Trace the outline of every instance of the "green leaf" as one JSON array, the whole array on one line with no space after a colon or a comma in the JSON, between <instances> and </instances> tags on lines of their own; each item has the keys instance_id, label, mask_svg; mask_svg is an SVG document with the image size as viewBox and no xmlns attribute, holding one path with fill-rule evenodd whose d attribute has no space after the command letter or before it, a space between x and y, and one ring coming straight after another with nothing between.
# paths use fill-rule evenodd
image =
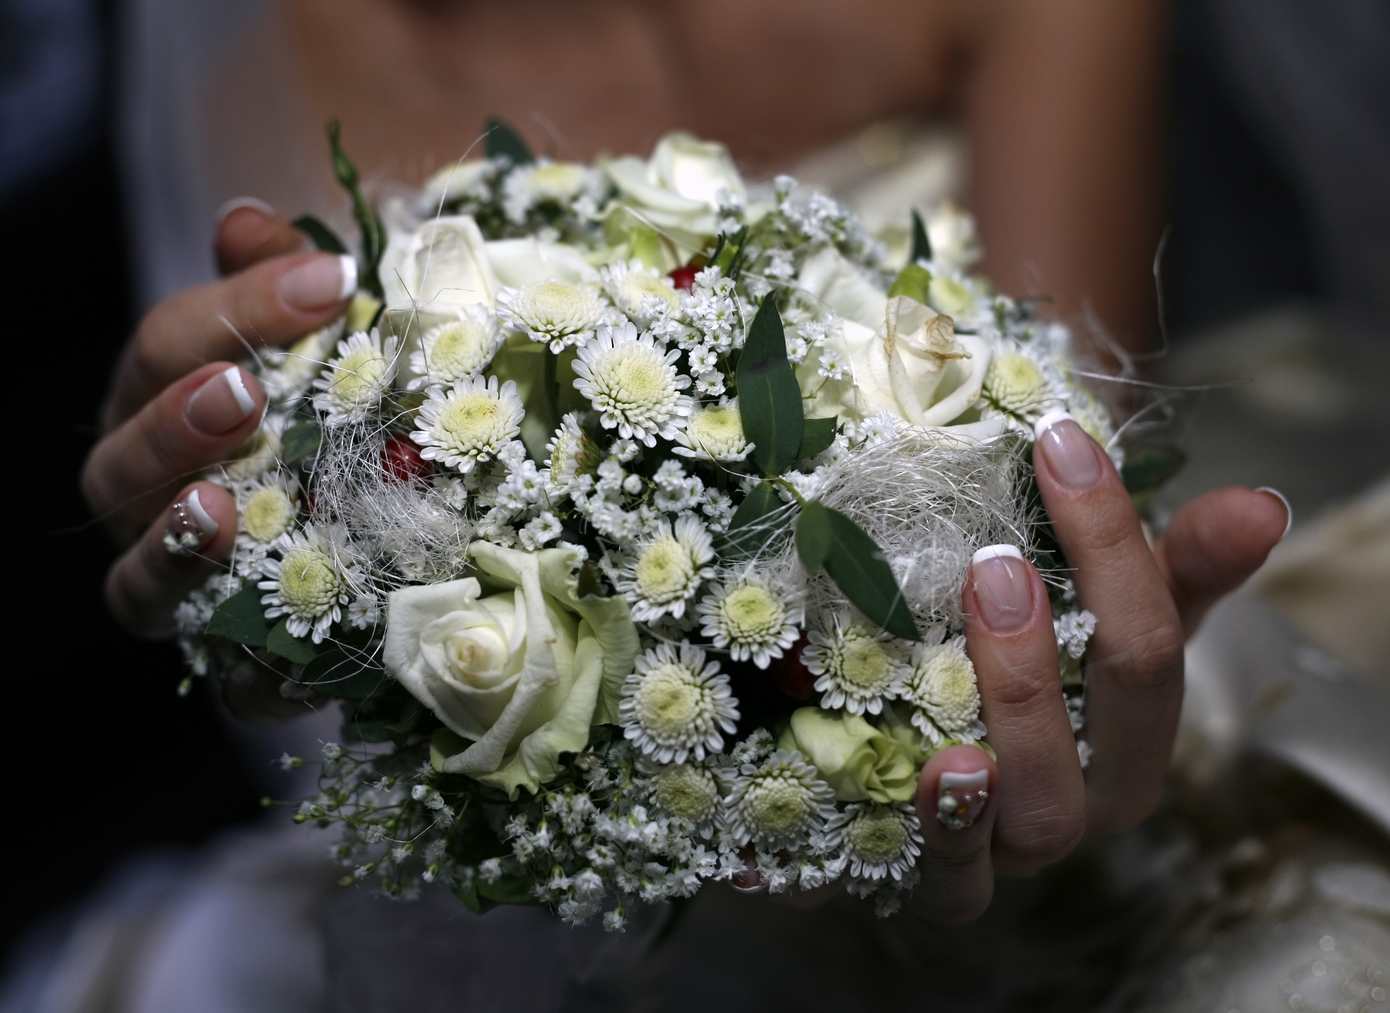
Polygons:
<instances>
[{"instance_id":1,"label":"green leaf","mask_svg":"<svg viewBox=\"0 0 1390 1013\"><path fill-rule=\"evenodd\" d=\"M932 275L928 270L916 264L912 263L903 268L888 291L889 298L905 296L927 306Z\"/></svg>"},{"instance_id":2,"label":"green leaf","mask_svg":"<svg viewBox=\"0 0 1390 1013\"><path fill-rule=\"evenodd\" d=\"M1121 470L1122 479L1127 490L1132 494L1152 492L1176 476L1186 463L1186 454L1177 446L1157 446L1133 451L1128 454Z\"/></svg>"},{"instance_id":3,"label":"green leaf","mask_svg":"<svg viewBox=\"0 0 1390 1013\"><path fill-rule=\"evenodd\" d=\"M379 265L385 246L385 233L380 221L361 191L358 172L354 164L343 151L340 140L342 124L336 119L328 121L327 130L335 178L347 191L353 204L353 216L361 234L362 254L359 266L364 269L359 276L359 286L379 297L383 294L379 278Z\"/></svg>"},{"instance_id":4,"label":"green leaf","mask_svg":"<svg viewBox=\"0 0 1390 1013\"><path fill-rule=\"evenodd\" d=\"M756 553L768 539L768 532L760 527L759 522L782 507L782 502L775 489L770 483L761 482L750 491L733 515L719 548L720 556L736 558Z\"/></svg>"},{"instance_id":5,"label":"green leaf","mask_svg":"<svg viewBox=\"0 0 1390 1013\"><path fill-rule=\"evenodd\" d=\"M827 417L825 418L808 418L804 420L804 428L798 458L802 460L814 458L826 450L834 440L838 422L838 417Z\"/></svg>"},{"instance_id":6,"label":"green leaf","mask_svg":"<svg viewBox=\"0 0 1390 1013\"><path fill-rule=\"evenodd\" d=\"M839 511L821 506L829 524L831 543L824 561L825 569L838 587L862 613L892 635L908 640L920 640L920 634L898 584L878 545L851 519Z\"/></svg>"},{"instance_id":7,"label":"green leaf","mask_svg":"<svg viewBox=\"0 0 1390 1013\"><path fill-rule=\"evenodd\" d=\"M261 600L263 592L251 584L246 584L241 590L220 604L213 613L205 631L207 635L219 637L251 647L265 647L270 629Z\"/></svg>"},{"instance_id":8,"label":"green leaf","mask_svg":"<svg viewBox=\"0 0 1390 1013\"><path fill-rule=\"evenodd\" d=\"M745 226L731 237L719 236L717 247L711 259L713 266L718 267L725 278L737 279L745 259L749 228Z\"/></svg>"},{"instance_id":9,"label":"green leaf","mask_svg":"<svg viewBox=\"0 0 1390 1013\"><path fill-rule=\"evenodd\" d=\"M345 653L339 650L327 650L319 652L305 667L299 678L301 684L312 688L321 696L349 700L364 700L379 691L387 675L371 658L369 652Z\"/></svg>"},{"instance_id":10,"label":"green leaf","mask_svg":"<svg viewBox=\"0 0 1390 1013\"><path fill-rule=\"evenodd\" d=\"M317 453L322 439L322 430L317 422L306 421L297 423L286 429L281 438L281 459L288 465L295 466L313 458Z\"/></svg>"},{"instance_id":11,"label":"green leaf","mask_svg":"<svg viewBox=\"0 0 1390 1013\"><path fill-rule=\"evenodd\" d=\"M915 262L920 259L931 260L933 256L932 248L924 222L919 213L914 209L912 213L912 241L911 260Z\"/></svg>"},{"instance_id":12,"label":"green leaf","mask_svg":"<svg viewBox=\"0 0 1390 1013\"><path fill-rule=\"evenodd\" d=\"M745 434L754 444L752 458L764 475L777 476L797 462L803 431L803 415L800 390L786 353L785 332L773 295L765 298L752 323L737 366L737 379L740 414Z\"/></svg>"},{"instance_id":13,"label":"green leaf","mask_svg":"<svg viewBox=\"0 0 1390 1013\"><path fill-rule=\"evenodd\" d=\"M319 653L319 649L309 640L296 637L288 631L288 619L281 621L270 630L265 643L266 649L280 657L297 664L305 665L314 660Z\"/></svg>"},{"instance_id":14,"label":"green leaf","mask_svg":"<svg viewBox=\"0 0 1390 1013\"><path fill-rule=\"evenodd\" d=\"M486 136L485 151L487 158L503 158L517 165L525 165L535 162L535 157L529 147L515 130L497 116L487 118L485 125Z\"/></svg>"},{"instance_id":15,"label":"green leaf","mask_svg":"<svg viewBox=\"0 0 1390 1013\"><path fill-rule=\"evenodd\" d=\"M313 243L318 250L341 255L347 253L347 247L335 233L317 217L308 214L304 214L295 219L291 223L294 228L304 233Z\"/></svg>"},{"instance_id":16,"label":"green leaf","mask_svg":"<svg viewBox=\"0 0 1390 1013\"><path fill-rule=\"evenodd\" d=\"M818 502L812 501L804 504L797 521L795 536L798 555L808 572L814 574L824 566L832 547L833 536L828 510Z\"/></svg>"},{"instance_id":17,"label":"green leaf","mask_svg":"<svg viewBox=\"0 0 1390 1013\"><path fill-rule=\"evenodd\" d=\"M525 877L517 875L504 875L493 881L489 882L479 878L477 882L477 892L480 897L497 904L530 905L538 903L531 893L530 880Z\"/></svg>"}]
</instances>

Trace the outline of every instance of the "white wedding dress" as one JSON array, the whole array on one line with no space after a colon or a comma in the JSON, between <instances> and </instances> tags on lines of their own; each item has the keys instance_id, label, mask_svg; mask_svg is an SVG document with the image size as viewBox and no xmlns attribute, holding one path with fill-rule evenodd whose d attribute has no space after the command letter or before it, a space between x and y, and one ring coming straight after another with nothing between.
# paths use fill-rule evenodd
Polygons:
<instances>
[{"instance_id":1,"label":"white wedding dress","mask_svg":"<svg viewBox=\"0 0 1390 1013\"><path fill-rule=\"evenodd\" d=\"M1036 880L1001 882L993 908L976 926L947 929L873 917L866 904L834 902L813 912L712 887L683 908L652 910L622 936L569 928L533 909L501 909L476 918L446 895L398 905L335 884L339 872L326 861L330 839L274 818L229 835L202 855L134 863L61 937L39 941L4 996L4 1011L159 1011L596 1010L884 1009L887 1003L932 1010L1139 1010L1192 1013L1289 1009L1390 1011L1390 673L1354 672L1333 654L1300 638L1288 621L1247 592L1216 612L1190 648L1188 696L1171 800L1148 827L1089 849ZM139 246L142 295L149 300L208 276L212 212L229 195L216 131L203 118L215 55L257 4L211 5L145 0L134 5L125 124L127 181ZM804 179L826 185L873 218L952 194L961 181L959 146L952 138L889 125L875 128L799 168ZM1360 524L1383 555L1390 526L1390 486L1359 503L1362 513L1301 529L1275 555L1297 557L1280 575L1285 605L1305 570L1306 602L1339 592L1339 581L1317 581L1338 552L1365 563L1364 539L1350 552L1337 537L1343 525ZM283 747L312 756L316 739L336 734L330 716L246 741L258 769ZM281 207L313 206L314 187L299 166L269 196ZM1198 456L1189 480L1223 479L1225 463ZM1380 595L1390 566L1385 566L1367 579ZM267 52L264 75L281 57Z\"/></svg>"}]
</instances>

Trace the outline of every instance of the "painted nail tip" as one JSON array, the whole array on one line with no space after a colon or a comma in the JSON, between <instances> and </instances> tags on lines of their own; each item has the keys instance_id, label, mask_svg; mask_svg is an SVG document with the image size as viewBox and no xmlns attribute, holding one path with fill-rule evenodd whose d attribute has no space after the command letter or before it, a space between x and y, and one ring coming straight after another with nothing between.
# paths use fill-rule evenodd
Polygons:
<instances>
[{"instance_id":1,"label":"painted nail tip","mask_svg":"<svg viewBox=\"0 0 1390 1013\"><path fill-rule=\"evenodd\" d=\"M345 299L354 294L358 286L358 271L356 259L352 256L344 254L338 257L342 279L339 292L339 299Z\"/></svg>"},{"instance_id":2,"label":"painted nail tip","mask_svg":"<svg viewBox=\"0 0 1390 1013\"><path fill-rule=\"evenodd\" d=\"M1061 410L1052 410L1043 415L1034 423L1034 430L1035 438L1040 436L1052 426L1064 421L1073 421L1072 417L1068 412Z\"/></svg>"},{"instance_id":3,"label":"painted nail tip","mask_svg":"<svg viewBox=\"0 0 1390 1013\"><path fill-rule=\"evenodd\" d=\"M1286 513L1286 524L1280 539L1286 538L1293 526L1294 520L1294 512L1290 501L1283 493L1271 486L1260 486L1255 491L1267 494L1277 499L1284 506Z\"/></svg>"},{"instance_id":4,"label":"painted nail tip","mask_svg":"<svg viewBox=\"0 0 1390 1013\"><path fill-rule=\"evenodd\" d=\"M233 397L244 416L248 416L256 409L255 401L247 387L239 367L231 366L224 371L222 375Z\"/></svg>"},{"instance_id":5,"label":"painted nail tip","mask_svg":"<svg viewBox=\"0 0 1390 1013\"><path fill-rule=\"evenodd\" d=\"M192 514L197 525L210 537L218 532L219 526L215 519L210 515L201 503L199 491L195 489L191 492L186 501L189 510Z\"/></svg>"},{"instance_id":6,"label":"painted nail tip","mask_svg":"<svg viewBox=\"0 0 1390 1013\"><path fill-rule=\"evenodd\" d=\"M969 773L950 771L942 772L939 781L939 790L943 791L958 788L970 791L979 791L988 788L989 775L987 769Z\"/></svg>"},{"instance_id":7,"label":"painted nail tip","mask_svg":"<svg viewBox=\"0 0 1390 1013\"><path fill-rule=\"evenodd\" d=\"M233 197L225 202L216 210L215 219L219 225L236 211L245 208L253 209L267 216L274 216L274 210L268 203L258 198L250 196Z\"/></svg>"},{"instance_id":8,"label":"painted nail tip","mask_svg":"<svg viewBox=\"0 0 1390 1013\"><path fill-rule=\"evenodd\" d=\"M999 544L982 547L973 554L971 561L972 565L996 558L1012 558L1023 560L1023 555L1019 547L1009 544Z\"/></svg>"}]
</instances>

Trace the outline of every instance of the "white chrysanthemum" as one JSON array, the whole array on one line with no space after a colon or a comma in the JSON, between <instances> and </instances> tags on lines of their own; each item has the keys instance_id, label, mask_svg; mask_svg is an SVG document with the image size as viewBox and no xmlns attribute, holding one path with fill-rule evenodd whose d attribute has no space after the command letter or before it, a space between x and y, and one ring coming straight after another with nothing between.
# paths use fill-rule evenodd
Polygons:
<instances>
[{"instance_id":1,"label":"white chrysanthemum","mask_svg":"<svg viewBox=\"0 0 1390 1013\"><path fill-rule=\"evenodd\" d=\"M912 723L927 735L933 744L940 744L949 739L971 743L984 737L986 730L979 717L981 702L975 670L966 650L964 636L958 636L938 645L918 645L913 651L910 670L901 696L913 705Z\"/></svg>"},{"instance_id":2,"label":"white chrysanthemum","mask_svg":"<svg viewBox=\"0 0 1390 1013\"><path fill-rule=\"evenodd\" d=\"M670 278L636 261L629 263L617 263L602 269L603 287L615 305L627 316L644 328L665 313L678 309L680 305L680 296Z\"/></svg>"},{"instance_id":3,"label":"white chrysanthemum","mask_svg":"<svg viewBox=\"0 0 1390 1013\"><path fill-rule=\"evenodd\" d=\"M503 184L503 206L509 220L521 225L532 207L547 203L568 205L577 197L594 186L595 174L588 166L579 163L539 160L534 163L513 168L508 174Z\"/></svg>"},{"instance_id":4,"label":"white chrysanthemum","mask_svg":"<svg viewBox=\"0 0 1390 1013\"><path fill-rule=\"evenodd\" d=\"M652 536L642 543L624 565L617 580L617 587L630 601L634 620L651 623L667 615L680 619L703 582L713 575L712 563L715 554L711 537L699 520L690 514L676 520L674 524L663 522Z\"/></svg>"},{"instance_id":5,"label":"white chrysanthemum","mask_svg":"<svg viewBox=\"0 0 1390 1013\"><path fill-rule=\"evenodd\" d=\"M984 395L1003 411L1016 415L1034 417L1063 403L1059 396L1060 378L1054 366L1030 349L1012 342L1006 342L994 353L984 379L983 388Z\"/></svg>"},{"instance_id":6,"label":"white chrysanthemum","mask_svg":"<svg viewBox=\"0 0 1390 1013\"><path fill-rule=\"evenodd\" d=\"M889 877L900 882L915 866L923 845L920 821L913 805L909 803L884 804L854 803L833 818L826 829L833 848L840 850L852 877L868 880L881 880Z\"/></svg>"},{"instance_id":7,"label":"white chrysanthemum","mask_svg":"<svg viewBox=\"0 0 1390 1013\"><path fill-rule=\"evenodd\" d=\"M792 606L780 592L767 582L752 576L717 586L701 600L698 609L703 635L710 637L717 648L727 649L734 661L752 660L758 668L765 668L795 643L802 618L801 608Z\"/></svg>"},{"instance_id":8,"label":"white chrysanthemum","mask_svg":"<svg viewBox=\"0 0 1390 1013\"><path fill-rule=\"evenodd\" d=\"M701 832L713 831L719 814L720 792L718 781L708 768L694 764L682 763L660 766L644 783L652 801L661 809L672 816L686 821Z\"/></svg>"},{"instance_id":9,"label":"white chrysanthemum","mask_svg":"<svg viewBox=\"0 0 1390 1013\"><path fill-rule=\"evenodd\" d=\"M306 525L301 531L284 535L276 547L277 557L266 558L260 566L265 580L258 582L258 588L267 592L261 599L269 619L286 618L288 632L295 637L309 636L314 644L323 642L332 624L341 620L343 607L353 598L350 588L352 569L341 561L328 538L312 525Z\"/></svg>"},{"instance_id":10,"label":"white chrysanthemum","mask_svg":"<svg viewBox=\"0 0 1390 1013\"><path fill-rule=\"evenodd\" d=\"M313 387L320 392L314 398L314 406L323 413L328 424L362 421L375 409L390 390L396 374L398 339L393 336L383 340L378 329L370 332L358 331L339 343L336 357L330 362L327 372L314 381Z\"/></svg>"},{"instance_id":11,"label":"white chrysanthemum","mask_svg":"<svg viewBox=\"0 0 1390 1013\"><path fill-rule=\"evenodd\" d=\"M696 407L683 431L678 436L679 445L673 448L674 453L681 456L730 463L744 460L753 449L744 432L736 399L725 399L716 404Z\"/></svg>"},{"instance_id":12,"label":"white chrysanthemum","mask_svg":"<svg viewBox=\"0 0 1390 1013\"><path fill-rule=\"evenodd\" d=\"M632 323L602 328L594 341L581 348L574 364L575 386L599 412L602 426L616 429L623 438L639 440L649 447L654 447L657 437L673 441L692 407L689 397L681 393L691 383L690 378L679 373L674 364L679 357L678 350L663 351L649 335L639 335Z\"/></svg>"},{"instance_id":13,"label":"white chrysanthemum","mask_svg":"<svg viewBox=\"0 0 1390 1013\"><path fill-rule=\"evenodd\" d=\"M259 378L269 400L277 403L298 401L310 388L314 380L324 368L326 358L339 340L345 325L345 317L339 319L308 334L286 349L268 349L262 353L266 366Z\"/></svg>"},{"instance_id":14,"label":"white chrysanthemum","mask_svg":"<svg viewBox=\"0 0 1390 1013\"><path fill-rule=\"evenodd\" d=\"M716 662L706 660L705 652L686 643L678 649L669 644L661 644L637 657L634 672L625 680L618 710L625 736L645 755L662 763L683 763L691 757L698 761L723 749L723 733L733 734L739 714L727 676L721 673Z\"/></svg>"},{"instance_id":15,"label":"white chrysanthemum","mask_svg":"<svg viewBox=\"0 0 1390 1013\"><path fill-rule=\"evenodd\" d=\"M239 572L250 574L259 568L259 564L279 539L291 530L298 515L299 501L297 482L281 473L264 480L252 482L237 489L238 531L236 542L236 565Z\"/></svg>"},{"instance_id":16,"label":"white chrysanthemum","mask_svg":"<svg viewBox=\"0 0 1390 1013\"><path fill-rule=\"evenodd\" d=\"M590 339L604 312L604 304L598 289L590 283L551 279L525 285L520 288L503 289L498 296L499 311L504 319L535 341L547 343L552 354L557 355L567 347L584 345Z\"/></svg>"},{"instance_id":17,"label":"white chrysanthemum","mask_svg":"<svg viewBox=\"0 0 1390 1013\"><path fill-rule=\"evenodd\" d=\"M417 423L419 427L410 437L423 447L420 456L467 473L477 464L491 460L519 434L525 412L514 382L510 380L500 386L496 376L457 381L452 388L433 388L420 408Z\"/></svg>"},{"instance_id":18,"label":"white chrysanthemum","mask_svg":"<svg viewBox=\"0 0 1390 1013\"><path fill-rule=\"evenodd\" d=\"M881 714L884 702L898 695L906 674L903 656L891 640L860 624L837 616L828 632L812 631L808 634L809 645L801 651L801 659L810 673L817 676L814 688L822 693L821 706L827 708L843 708L852 714Z\"/></svg>"},{"instance_id":19,"label":"white chrysanthemum","mask_svg":"<svg viewBox=\"0 0 1390 1013\"><path fill-rule=\"evenodd\" d=\"M552 495L559 496L568 493L576 479L581 475L592 473L601 461L600 450L593 440L586 434L580 424L578 413L571 412L562 417L560 424L546 445L547 454L546 467L547 489Z\"/></svg>"},{"instance_id":20,"label":"white chrysanthemum","mask_svg":"<svg viewBox=\"0 0 1390 1013\"><path fill-rule=\"evenodd\" d=\"M411 353L410 368L414 376L406 387L412 391L432 386L445 386L478 375L491 363L502 343L504 337L494 316L481 306L464 307L458 318L435 326L422 335L419 349Z\"/></svg>"},{"instance_id":21,"label":"white chrysanthemum","mask_svg":"<svg viewBox=\"0 0 1390 1013\"><path fill-rule=\"evenodd\" d=\"M725 806L728 829L737 847L751 843L771 849L804 845L812 835L819 832L834 814L834 792L798 751L777 751L760 764L744 766L735 778Z\"/></svg>"}]
</instances>

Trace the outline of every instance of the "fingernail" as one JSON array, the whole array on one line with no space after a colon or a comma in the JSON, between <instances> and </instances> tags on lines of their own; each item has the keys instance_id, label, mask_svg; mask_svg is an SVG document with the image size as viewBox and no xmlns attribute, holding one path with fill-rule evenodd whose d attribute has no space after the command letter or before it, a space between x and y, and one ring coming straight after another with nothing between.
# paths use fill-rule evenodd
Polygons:
<instances>
[{"instance_id":1,"label":"fingernail","mask_svg":"<svg viewBox=\"0 0 1390 1013\"><path fill-rule=\"evenodd\" d=\"M190 397L186 409L187 418L193 427L204 434L214 436L226 434L241 425L257 408L239 367L232 366L205 381Z\"/></svg>"},{"instance_id":2,"label":"fingernail","mask_svg":"<svg viewBox=\"0 0 1390 1013\"><path fill-rule=\"evenodd\" d=\"M949 830L956 831L963 830L973 825L982 813L990 797L988 789L989 777L987 769L970 773L945 771L939 776L938 789L937 820Z\"/></svg>"},{"instance_id":3,"label":"fingernail","mask_svg":"<svg viewBox=\"0 0 1390 1013\"><path fill-rule=\"evenodd\" d=\"M1286 496L1273 487L1265 486L1256 489L1255 491L1267 494L1277 499L1282 505L1286 513L1286 522L1283 534L1281 536L1281 540L1287 536L1291 529L1294 521L1294 516L1291 504Z\"/></svg>"},{"instance_id":4,"label":"fingernail","mask_svg":"<svg viewBox=\"0 0 1390 1013\"><path fill-rule=\"evenodd\" d=\"M1014 545L1002 544L981 548L972 556L971 573L975 596L984 623L992 632L1005 633L1014 631L1025 625L1032 613L1032 598L1031 583L1020 549Z\"/></svg>"},{"instance_id":5,"label":"fingernail","mask_svg":"<svg viewBox=\"0 0 1390 1013\"><path fill-rule=\"evenodd\" d=\"M303 311L322 309L347 298L357 289L357 268L355 259L349 255L319 255L303 263L283 276L280 282L281 296L288 305Z\"/></svg>"},{"instance_id":6,"label":"fingernail","mask_svg":"<svg viewBox=\"0 0 1390 1013\"><path fill-rule=\"evenodd\" d=\"M269 217L274 216L274 209L266 202L258 198L250 196L239 196L231 199L223 203L216 212L216 222L219 226L236 211L244 209L253 210L264 216Z\"/></svg>"},{"instance_id":7,"label":"fingernail","mask_svg":"<svg viewBox=\"0 0 1390 1013\"><path fill-rule=\"evenodd\" d=\"M1053 475L1062 485L1072 489L1085 489L1095 484L1101 476L1101 469L1094 442L1066 412L1054 411L1043 415L1035 425L1035 438Z\"/></svg>"},{"instance_id":8,"label":"fingernail","mask_svg":"<svg viewBox=\"0 0 1390 1013\"><path fill-rule=\"evenodd\" d=\"M171 509L170 520L163 539L166 550L175 555L190 555L209 543L218 533L219 525L201 504L198 491L194 489L185 497L175 503Z\"/></svg>"},{"instance_id":9,"label":"fingernail","mask_svg":"<svg viewBox=\"0 0 1390 1013\"><path fill-rule=\"evenodd\" d=\"M754 865L746 865L744 869L734 874L731 878L731 885L737 892L745 894L755 894L764 892L767 888L767 883Z\"/></svg>"}]
</instances>

